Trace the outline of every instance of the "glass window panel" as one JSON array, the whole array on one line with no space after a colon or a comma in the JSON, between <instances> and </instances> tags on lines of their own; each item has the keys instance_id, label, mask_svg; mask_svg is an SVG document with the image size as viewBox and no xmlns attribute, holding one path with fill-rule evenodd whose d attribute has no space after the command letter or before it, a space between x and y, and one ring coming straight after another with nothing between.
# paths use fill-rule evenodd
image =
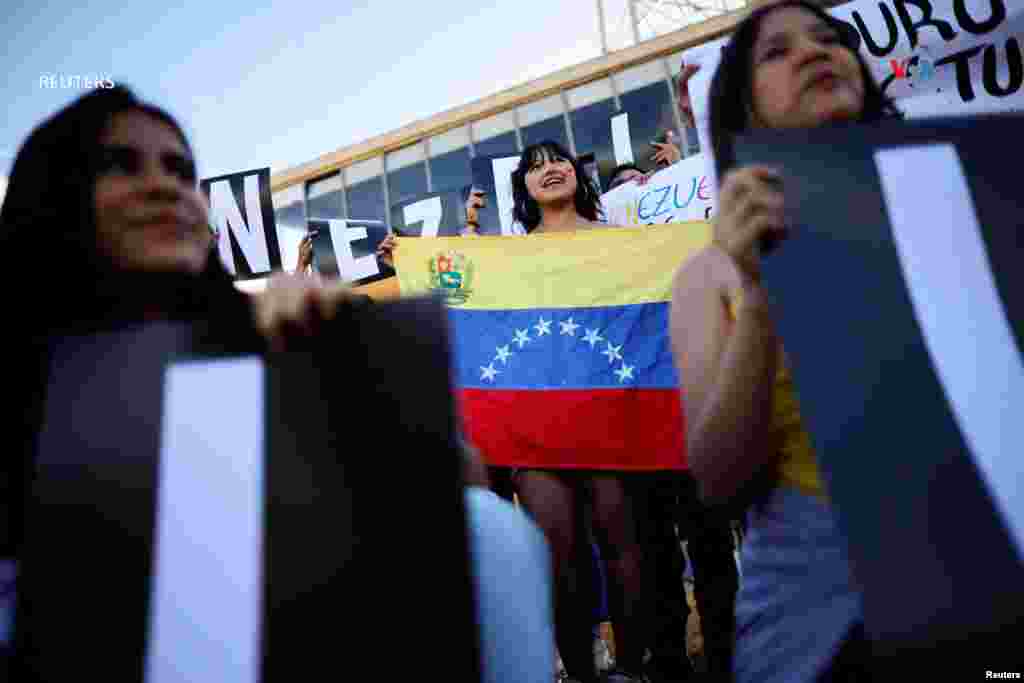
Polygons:
<instances>
[{"instance_id":1,"label":"glass window panel","mask_svg":"<svg viewBox=\"0 0 1024 683\"><path fill-rule=\"evenodd\" d=\"M561 97L560 95L554 95L520 106L518 113L518 121L521 128L561 115L563 111Z\"/></svg>"},{"instance_id":2,"label":"glass window panel","mask_svg":"<svg viewBox=\"0 0 1024 683\"><path fill-rule=\"evenodd\" d=\"M514 132L515 124L513 112L509 111L473 123L474 147L477 156L507 155L514 155L518 153L518 146Z\"/></svg>"},{"instance_id":3,"label":"glass window panel","mask_svg":"<svg viewBox=\"0 0 1024 683\"><path fill-rule=\"evenodd\" d=\"M294 270L298 260L298 249L299 243L306 232L306 216L303 199L304 188L302 184L297 184L274 193L271 198L274 208L275 222L282 259L283 268L289 271Z\"/></svg>"},{"instance_id":4,"label":"glass window panel","mask_svg":"<svg viewBox=\"0 0 1024 683\"><path fill-rule=\"evenodd\" d=\"M431 157L435 157L463 148L468 148L470 144L469 126L462 126L430 138L429 145L429 150Z\"/></svg>"},{"instance_id":5,"label":"glass window panel","mask_svg":"<svg viewBox=\"0 0 1024 683\"><path fill-rule=\"evenodd\" d=\"M558 117L550 119L522 128L522 138L524 146L535 144L547 140L552 140L561 144L567 149L569 149L569 143L565 125L564 119L560 114Z\"/></svg>"},{"instance_id":6,"label":"glass window panel","mask_svg":"<svg viewBox=\"0 0 1024 683\"><path fill-rule=\"evenodd\" d=\"M616 166L611 131L611 117L615 115L615 106L609 89L608 97L570 110L570 119L576 144L577 152L580 156L587 154L594 154L598 167L602 188L606 187L611 170Z\"/></svg>"},{"instance_id":7,"label":"glass window panel","mask_svg":"<svg viewBox=\"0 0 1024 683\"><path fill-rule=\"evenodd\" d=\"M578 109L603 100L613 99L613 93L611 81L606 78L594 81L577 87L570 90L566 93L569 110Z\"/></svg>"},{"instance_id":8,"label":"glass window panel","mask_svg":"<svg viewBox=\"0 0 1024 683\"><path fill-rule=\"evenodd\" d=\"M340 173L335 173L330 176L309 182L307 186L307 212L310 217L326 219L337 218L344 218L344 212L342 190L342 182Z\"/></svg>"},{"instance_id":9,"label":"glass window panel","mask_svg":"<svg viewBox=\"0 0 1024 683\"><path fill-rule=\"evenodd\" d=\"M673 79L677 77L681 69L682 61L686 52L685 50L672 54L665 58L669 66L671 75Z\"/></svg>"},{"instance_id":10,"label":"glass window panel","mask_svg":"<svg viewBox=\"0 0 1024 683\"><path fill-rule=\"evenodd\" d=\"M480 143L492 137L496 137L515 130L515 119L512 111L506 111L487 118L472 123L475 143Z\"/></svg>"},{"instance_id":11,"label":"glass window panel","mask_svg":"<svg viewBox=\"0 0 1024 683\"><path fill-rule=\"evenodd\" d=\"M520 107L518 113L523 145L526 146L548 140L553 140L568 148L568 137L565 127L561 95L554 95Z\"/></svg>"},{"instance_id":12,"label":"glass window panel","mask_svg":"<svg viewBox=\"0 0 1024 683\"><path fill-rule=\"evenodd\" d=\"M393 205L415 196L428 192L424 151L422 143L417 144L389 154L387 158L389 199Z\"/></svg>"},{"instance_id":13,"label":"glass window panel","mask_svg":"<svg viewBox=\"0 0 1024 683\"><path fill-rule=\"evenodd\" d=\"M387 167L389 172L398 170L424 160L425 155L422 141L416 143L390 153L387 156Z\"/></svg>"},{"instance_id":14,"label":"glass window panel","mask_svg":"<svg viewBox=\"0 0 1024 683\"><path fill-rule=\"evenodd\" d=\"M472 180L470 151L467 145L438 154L434 152L434 144L433 139L430 144L431 156L429 161L433 187L433 191L438 192L460 189L471 184Z\"/></svg>"},{"instance_id":15,"label":"glass window panel","mask_svg":"<svg viewBox=\"0 0 1024 683\"><path fill-rule=\"evenodd\" d=\"M646 86L657 81L663 81L665 77L664 67L660 59L638 65L614 75L619 92L623 93Z\"/></svg>"},{"instance_id":16,"label":"glass window panel","mask_svg":"<svg viewBox=\"0 0 1024 683\"><path fill-rule=\"evenodd\" d=\"M375 220L386 220L386 209L384 197L384 188L381 174L383 161L378 158L354 164L346 169L346 196L348 203L348 217L352 219Z\"/></svg>"},{"instance_id":17,"label":"glass window panel","mask_svg":"<svg viewBox=\"0 0 1024 683\"><path fill-rule=\"evenodd\" d=\"M619 95L623 110L629 113L629 131L634 160L641 167L650 168L652 164L651 158L656 151L650 143L670 129L675 131L676 127L673 113L674 99L670 95L668 82L664 79Z\"/></svg>"},{"instance_id":18,"label":"glass window panel","mask_svg":"<svg viewBox=\"0 0 1024 683\"><path fill-rule=\"evenodd\" d=\"M375 176L380 176L383 172L383 159L380 157L376 157L355 163L345 169L345 178L346 186L349 186L360 183Z\"/></svg>"}]
</instances>

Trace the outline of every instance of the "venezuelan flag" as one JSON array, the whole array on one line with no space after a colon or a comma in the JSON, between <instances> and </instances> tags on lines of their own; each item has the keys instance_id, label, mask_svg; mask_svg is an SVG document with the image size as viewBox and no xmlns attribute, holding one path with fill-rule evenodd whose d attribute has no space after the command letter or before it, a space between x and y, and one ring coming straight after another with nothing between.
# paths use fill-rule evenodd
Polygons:
<instances>
[{"instance_id":1,"label":"venezuelan flag","mask_svg":"<svg viewBox=\"0 0 1024 683\"><path fill-rule=\"evenodd\" d=\"M455 377L467 434L490 464L515 467L626 470L685 469L684 428L678 376L671 353L668 329L669 304L674 273L685 259L708 243L711 228L703 221L639 228L602 228L571 233L500 237L404 238L394 253L402 295L437 292L448 300L453 332Z\"/></svg>"}]
</instances>

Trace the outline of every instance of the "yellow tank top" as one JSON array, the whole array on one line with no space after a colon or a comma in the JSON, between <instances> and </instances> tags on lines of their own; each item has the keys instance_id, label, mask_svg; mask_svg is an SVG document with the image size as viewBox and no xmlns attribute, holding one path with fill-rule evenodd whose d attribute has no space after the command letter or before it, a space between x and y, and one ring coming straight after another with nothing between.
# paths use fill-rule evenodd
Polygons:
<instances>
[{"instance_id":1,"label":"yellow tank top","mask_svg":"<svg viewBox=\"0 0 1024 683\"><path fill-rule=\"evenodd\" d=\"M780 349L779 365L773 389L772 414L770 433L774 451L778 453L777 472L779 485L792 487L822 499L827 499L809 436L803 426L798 403L791 374ZM730 322L735 323L739 297L733 297L732 304L727 312Z\"/></svg>"}]
</instances>

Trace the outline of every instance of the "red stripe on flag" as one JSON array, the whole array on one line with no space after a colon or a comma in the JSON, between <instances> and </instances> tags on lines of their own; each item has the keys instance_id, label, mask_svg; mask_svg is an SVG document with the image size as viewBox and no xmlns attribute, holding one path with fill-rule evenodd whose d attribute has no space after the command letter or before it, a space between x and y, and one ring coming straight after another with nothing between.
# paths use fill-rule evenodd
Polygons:
<instances>
[{"instance_id":1,"label":"red stripe on flag","mask_svg":"<svg viewBox=\"0 0 1024 683\"><path fill-rule=\"evenodd\" d=\"M630 471L686 469L684 426L679 389L605 390L512 390L460 389L459 393L466 434L490 465L544 469L581 469Z\"/></svg>"}]
</instances>

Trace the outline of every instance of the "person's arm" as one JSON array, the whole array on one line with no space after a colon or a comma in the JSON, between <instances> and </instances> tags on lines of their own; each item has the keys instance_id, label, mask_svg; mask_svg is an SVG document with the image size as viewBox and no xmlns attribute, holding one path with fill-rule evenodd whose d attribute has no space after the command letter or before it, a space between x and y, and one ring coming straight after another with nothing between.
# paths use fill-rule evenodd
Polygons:
<instances>
[{"instance_id":1,"label":"person's arm","mask_svg":"<svg viewBox=\"0 0 1024 683\"><path fill-rule=\"evenodd\" d=\"M470 192L465 204L466 219L465 222L465 229L461 231L461 235L474 235L479 234L480 225L479 220L479 210L486 207L486 196L484 192L475 188L471 188Z\"/></svg>"},{"instance_id":2,"label":"person's arm","mask_svg":"<svg viewBox=\"0 0 1024 683\"><path fill-rule=\"evenodd\" d=\"M676 163L682 159L682 155L673 131L669 130L666 133L666 140L663 144L656 141L652 142L652 146L657 150L651 159L656 165L656 169L659 167L667 167Z\"/></svg>"},{"instance_id":3,"label":"person's arm","mask_svg":"<svg viewBox=\"0 0 1024 683\"><path fill-rule=\"evenodd\" d=\"M701 497L710 503L726 502L740 491L774 456L769 444L772 408L772 392L777 363L777 341L761 287L740 277L728 256L716 247L710 247L679 270L674 283L670 326L674 356L685 386L681 391L685 409L689 468L700 485ZM743 292L737 320L731 326L725 309L737 289Z\"/></svg>"},{"instance_id":4,"label":"person's arm","mask_svg":"<svg viewBox=\"0 0 1024 683\"><path fill-rule=\"evenodd\" d=\"M486 466L476 448L460 437L458 440L463 461L463 477L465 486L474 486L485 489L490 487L490 481Z\"/></svg>"},{"instance_id":5,"label":"person's arm","mask_svg":"<svg viewBox=\"0 0 1024 683\"><path fill-rule=\"evenodd\" d=\"M674 356L685 383L684 400L691 471L701 486L702 496L710 502L724 502L736 495L774 455L769 439L773 386L777 365L778 343L760 280L762 244L784 240L786 233L782 181L776 169L752 167L734 169L725 175L720 190L720 210L713 223L714 243L681 268L674 283L670 326ZM732 301L740 301L734 324L726 316Z\"/></svg>"},{"instance_id":6,"label":"person's arm","mask_svg":"<svg viewBox=\"0 0 1024 683\"><path fill-rule=\"evenodd\" d=\"M378 246L376 250L376 256L379 260L390 268L394 268L394 252L398 245L398 240L396 234L389 233L385 238Z\"/></svg>"},{"instance_id":7,"label":"person's arm","mask_svg":"<svg viewBox=\"0 0 1024 683\"><path fill-rule=\"evenodd\" d=\"M300 240L297 264L295 270L293 271L295 275L303 275L307 273L311 267L313 258L312 239L312 235L308 234Z\"/></svg>"}]
</instances>

